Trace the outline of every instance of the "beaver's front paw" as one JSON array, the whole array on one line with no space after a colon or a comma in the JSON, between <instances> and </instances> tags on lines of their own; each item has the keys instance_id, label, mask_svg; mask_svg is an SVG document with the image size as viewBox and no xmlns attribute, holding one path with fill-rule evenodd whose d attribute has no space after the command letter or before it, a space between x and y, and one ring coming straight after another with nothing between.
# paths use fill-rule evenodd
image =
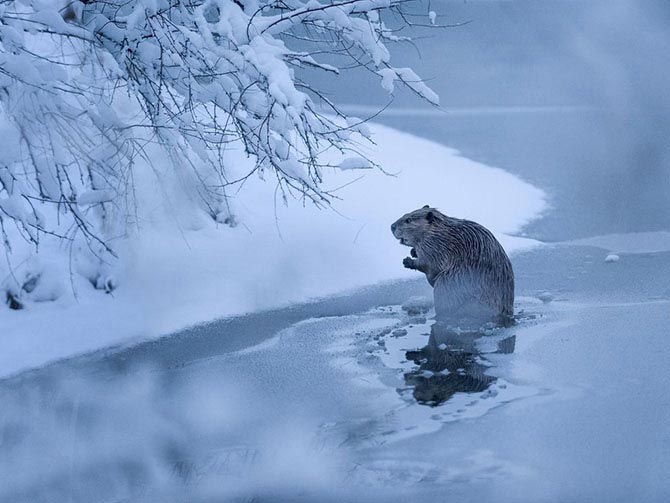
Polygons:
<instances>
[{"instance_id":1,"label":"beaver's front paw","mask_svg":"<svg viewBox=\"0 0 670 503\"><path fill-rule=\"evenodd\" d=\"M409 257L405 257L403 260L403 266L409 269L416 269L416 262L413 258Z\"/></svg>"}]
</instances>

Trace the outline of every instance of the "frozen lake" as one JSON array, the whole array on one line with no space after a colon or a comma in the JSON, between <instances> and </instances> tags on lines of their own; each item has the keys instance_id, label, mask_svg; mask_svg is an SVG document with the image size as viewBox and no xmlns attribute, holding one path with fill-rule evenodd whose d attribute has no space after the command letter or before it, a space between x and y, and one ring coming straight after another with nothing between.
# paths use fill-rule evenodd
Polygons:
<instances>
[{"instance_id":1,"label":"frozen lake","mask_svg":"<svg viewBox=\"0 0 670 503\"><path fill-rule=\"evenodd\" d=\"M601 197L587 197L573 163L561 171L556 151L520 151L511 144L493 141L500 117L420 118L389 116L380 120L424 135L464 138L459 149L530 179L551 194L554 209L529 229L529 235L548 241L573 240L566 244L552 244L512 257L517 277L517 312L524 311L518 325L480 338L440 334L423 315L408 316L399 306L411 297L432 294L424 280L378 286L334 299L215 322L122 350L112 348L0 380L0 502L81 501L412 501L449 496L455 501L667 501L670 496L670 376L667 365L670 354L670 249L662 211L650 216L643 235L630 234L631 223L606 211ZM581 111L507 115L506 135L524 137L533 144L585 126L595 115ZM597 189L608 193L621 186L621 178L605 177ZM605 261L608 254L617 252L618 260ZM601 238L591 236L614 232L620 235Z\"/></svg>"},{"instance_id":2,"label":"frozen lake","mask_svg":"<svg viewBox=\"0 0 670 503\"><path fill-rule=\"evenodd\" d=\"M407 314L397 304L401 299L427 292L421 282L383 286L346 298L213 324L124 351L103 353L60 363L6 380L0 385L2 441L0 501L249 501L402 501L440 497L448 492L457 501L575 501L666 501L669 494L670 380L668 373L670 310L670 252L623 255L618 262L605 262L602 248L558 245L517 256L519 324L478 338L467 334L440 333L421 312Z\"/></svg>"},{"instance_id":3,"label":"frozen lake","mask_svg":"<svg viewBox=\"0 0 670 503\"><path fill-rule=\"evenodd\" d=\"M553 196L554 209L528 232L547 240L574 239L513 256L517 285L518 325L480 338L441 334L422 313L410 316L399 307L407 299L432 293L423 280L378 286L334 299L210 323L123 350L109 349L21 374L0 382L1 501L267 501L412 501L451 495L456 501L666 501L670 494L670 373L666 370L670 351L670 247L659 216L646 235L631 235L627 222L598 215L599 198L579 197L574 184L581 181L572 168L555 174L544 188ZM540 187L545 165L559 162L554 157L511 162L497 143L480 141L478 149L485 160L512 170L518 164ZM518 123L519 135L546 135L549 130L532 126L540 117L512 114L508 128ZM462 149L494 134L495 121L462 117L476 127ZM593 115L550 113L541 122L575 129ZM432 121L391 117L387 122L399 121L426 135ZM573 240L607 232L620 232L619 236ZM617 261L605 261L611 252L619 252Z\"/></svg>"},{"instance_id":4,"label":"frozen lake","mask_svg":"<svg viewBox=\"0 0 670 503\"><path fill-rule=\"evenodd\" d=\"M527 235L549 244L512 257L516 273L518 325L480 337L445 333L431 326L430 313L406 313L399 306L412 297L431 295L424 280L382 285L319 302L219 321L129 348L110 348L0 380L0 502L362 501L644 502L670 501L670 256L668 111L654 102L658 72L629 63L645 43L667 44L667 37L653 40L637 36L638 18L627 32L592 24L576 3L547 2L546 11L535 2L468 3L484 21L469 31L451 32L424 57L422 74L434 67L449 114L395 108L374 120L459 149L465 156L519 175L547 192L553 209L527 229ZM607 79L627 72L649 78L631 81L637 102ZM576 49L566 31L584 22L594 36ZM575 61L587 45L605 65L595 71L590 61ZM370 104L365 91L349 107L361 116ZM650 2L649 19L663 20L664 3ZM441 47L454 47L449 64L438 66ZM454 19L470 18L465 3ZM607 59L603 46L622 58ZM563 38L550 31L558 21Z\"/></svg>"}]
</instances>

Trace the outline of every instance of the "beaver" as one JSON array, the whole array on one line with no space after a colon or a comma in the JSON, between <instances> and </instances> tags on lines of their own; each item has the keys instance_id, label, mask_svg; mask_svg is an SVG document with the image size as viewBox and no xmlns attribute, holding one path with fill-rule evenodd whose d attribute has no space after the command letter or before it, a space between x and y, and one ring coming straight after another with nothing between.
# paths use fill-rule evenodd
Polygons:
<instances>
[{"instance_id":1,"label":"beaver","mask_svg":"<svg viewBox=\"0 0 670 503\"><path fill-rule=\"evenodd\" d=\"M513 323L514 275L511 263L502 246L488 229L473 221L446 216L436 209L427 205L419 209L406 214L391 225L392 234L404 245L411 247L410 256L403 259L403 265L407 268L420 271L425 274L430 285L434 287L434 300L437 319L470 328L492 322L507 326Z\"/></svg>"}]
</instances>

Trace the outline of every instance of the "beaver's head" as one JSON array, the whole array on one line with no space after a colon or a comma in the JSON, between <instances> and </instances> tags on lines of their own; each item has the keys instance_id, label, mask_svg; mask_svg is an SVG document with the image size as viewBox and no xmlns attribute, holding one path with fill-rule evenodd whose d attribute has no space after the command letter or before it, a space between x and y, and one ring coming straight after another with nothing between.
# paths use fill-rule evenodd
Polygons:
<instances>
[{"instance_id":1,"label":"beaver's head","mask_svg":"<svg viewBox=\"0 0 670 503\"><path fill-rule=\"evenodd\" d=\"M439 211L427 205L421 208L404 215L390 226L394 236L399 240L401 244L413 247L417 246L427 235L431 234L432 228L442 215Z\"/></svg>"}]
</instances>

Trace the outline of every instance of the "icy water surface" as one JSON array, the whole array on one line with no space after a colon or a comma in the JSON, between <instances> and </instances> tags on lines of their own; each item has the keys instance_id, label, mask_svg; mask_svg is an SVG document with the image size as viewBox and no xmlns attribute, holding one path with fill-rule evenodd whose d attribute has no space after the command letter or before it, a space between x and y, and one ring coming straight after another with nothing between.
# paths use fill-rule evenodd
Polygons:
<instances>
[{"instance_id":1,"label":"icy water surface","mask_svg":"<svg viewBox=\"0 0 670 503\"><path fill-rule=\"evenodd\" d=\"M670 422L670 381L668 374L670 311L670 253L624 255L615 263L605 262L602 249L565 246L543 249L514 257L518 280L518 325L481 334L445 331L433 324L421 301L413 300L405 311L397 303L365 307L366 295L355 297L361 309L342 299L335 316L315 316L309 304L271 316L282 321L276 330L261 317L237 320L236 333L260 328L264 334L211 354L189 350L211 337L227 338L231 324L224 322L157 344L73 360L0 382L0 501L415 501L430 498L442 501L447 493L454 501L665 501L670 494ZM425 292L420 283L384 286L386 299L410 299Z\"/></svg>"},{"instance_id":2,"label":"icy water surface","mask_svg":"<svg viewBox=\"0 0 670 503\"><path fill-rule=\"evenodd\" d=\"M405 383L411 388L413 398L420 404L432 406L441 405L458 393L473 393L487 391L496 381L496 377L486 373L489 368L488 362L478 345L491 343L486 337L491 334L468 332L464 333L440 327L439 322L430 326L430 334L426 345L419 349L405 351L406 359L417 366L404 374ZM508 354L513 352L516 335L504 334L494 345L493 353ZM494 396L498 392L492 389L488 395Z\"/></svg>"},{"instance_id":3,"label":"icy water surface","mask_svg":"<svg viewBox=\"0 0 670 503\"><path fill-rule=\"evenodd\" d=\"M549 240L589 238L569 245L545 247L513 257L517 283L517 313L524 312L516 327L493 330L486 335L444 332L435 327L419 301L410 314L399 306L414 297L432 294L424 280L375 287L333 299L211 323L130 348L112 348L0 380L0 502L36 502L403 501L599 502L670 501L670 259L666 234L625 235L637 226L609 211L626 179L615 175L596 185L607 197L594 192L594 181L604 173L611 152L574 139L575 131L594 131L594 124L577 115L525 120L517 114L497 134L498 120L467 117L448 123L439 119L403 121L417 132L436 135L471 155L528 177L553 196L554 210L531 228L534 236ZM649 205L627 213L651 230L667 230L666 199L653 196ZM645 181L655 195L664 188L662 179ZM560 155L564 144L579 146ZM590 238L616 231L617 237ZM550 137L563 139L550 147ZM617 252L618 261L604 260Z\"/></svg>"},{"instance_id":4,"label":"icy water surface","mask_svg":"<svg viewBox=\"0 0 670 503\"><path fill-rule=\"evenodd\" d=\"M438 328L421 313L411 315L397 306L382 306L357 315L304 319L255 346L194 362L181 368L163 369L139 363L117 372L94 364L85 374L68 372L68 367L55 367L48 373L7 383L0 394L4 408L0 414L3 436L2 473L12 474L0 493L8 501L116 501L126 498L175 498L242 497L301 494L305 491L326 496L344 495L339 484L351 484L351 492L386 493L385 483L377 479L390 476L382 466L363 460L379 447L438 430L444 423L479 416L502 403L537 393L536 389L502 380L486 355L511 353L515 344L509 330L491 330L489 334L458 333ZM358 470L359 463L374 468L369 474ZM413 469L402 477L417 477Z\"/></svg>"},{"instance_id":5,"label":"icy water surface","mask_svg":"<svg viewBox=\"0 0 670 503\"><path fill-rule=\"evenodd\" d=\"M578 115L524 120L517 114L497 134L498 119L468 117L445 126L441 119L403 122L414 130L433 134L474 156L529 178L553 195L554 210L531 228L533 236L553 241L590 237L565 246L549 246L513 257L517 283L517 313L524 312L517 326L482 335L442 332L420 308L408 313L399 307L410 298L432 294L424 280L380 286L315 303L214 322L130 348L112 348L0 380L0 502L15 502L384 501L563 502L670 501L670 255L667 244L667 198L655 197L664 190L663 177L645 179L650 205L626 212L635 201L615 197L626 185L625 176L613 176L594 187L614 152L573 139L574 131L594 131L595 124ZM620 211L646 225L641 227L611 211L621 199ZM629 236L624 233L641 229L664 232ZM563 145L578 145L563 156ZM616 231L617 237L590 238ZM614 252L619 260L604 260Z\"/></svg>"},{"instance_id":6,"label":"icy water surface","mask_svg":"<svg viewBox=\"0 0 670 503\"><path fill-rule=\"evenodd\" d=\"M474 21L457 29L436 32L394 56L394 63L415 67L441 95L446 113L424 108L396 93L390 110L374 119L461 150L465 156L519 175L548 193L552 209L526 229L529 236L548 242L573 241L571 246L549 246L513 257L517 283L517 312L525 311L517 326L481 335L440 331L421 309L405 312L399 306L412 297L431 295L424 281L381 286L335 299L216 322L128 349L114 348L0 380L0 502L219 502L223 501L352 502L670 502L670 252L654 232L670 230L670 194L667 46L668 3L664 0L567 2L521 0L513 2L450 2L437 6L439 22ZM321 81L325 92L360 117L372 116L390 97L379 97L377 81L348 72L346 87L328 75ZM650 230L643 238L625 234ZM616 233L616 239L592 236ZM619 260L604 260L613 252Z\"/></svg>"}]
</instances>

